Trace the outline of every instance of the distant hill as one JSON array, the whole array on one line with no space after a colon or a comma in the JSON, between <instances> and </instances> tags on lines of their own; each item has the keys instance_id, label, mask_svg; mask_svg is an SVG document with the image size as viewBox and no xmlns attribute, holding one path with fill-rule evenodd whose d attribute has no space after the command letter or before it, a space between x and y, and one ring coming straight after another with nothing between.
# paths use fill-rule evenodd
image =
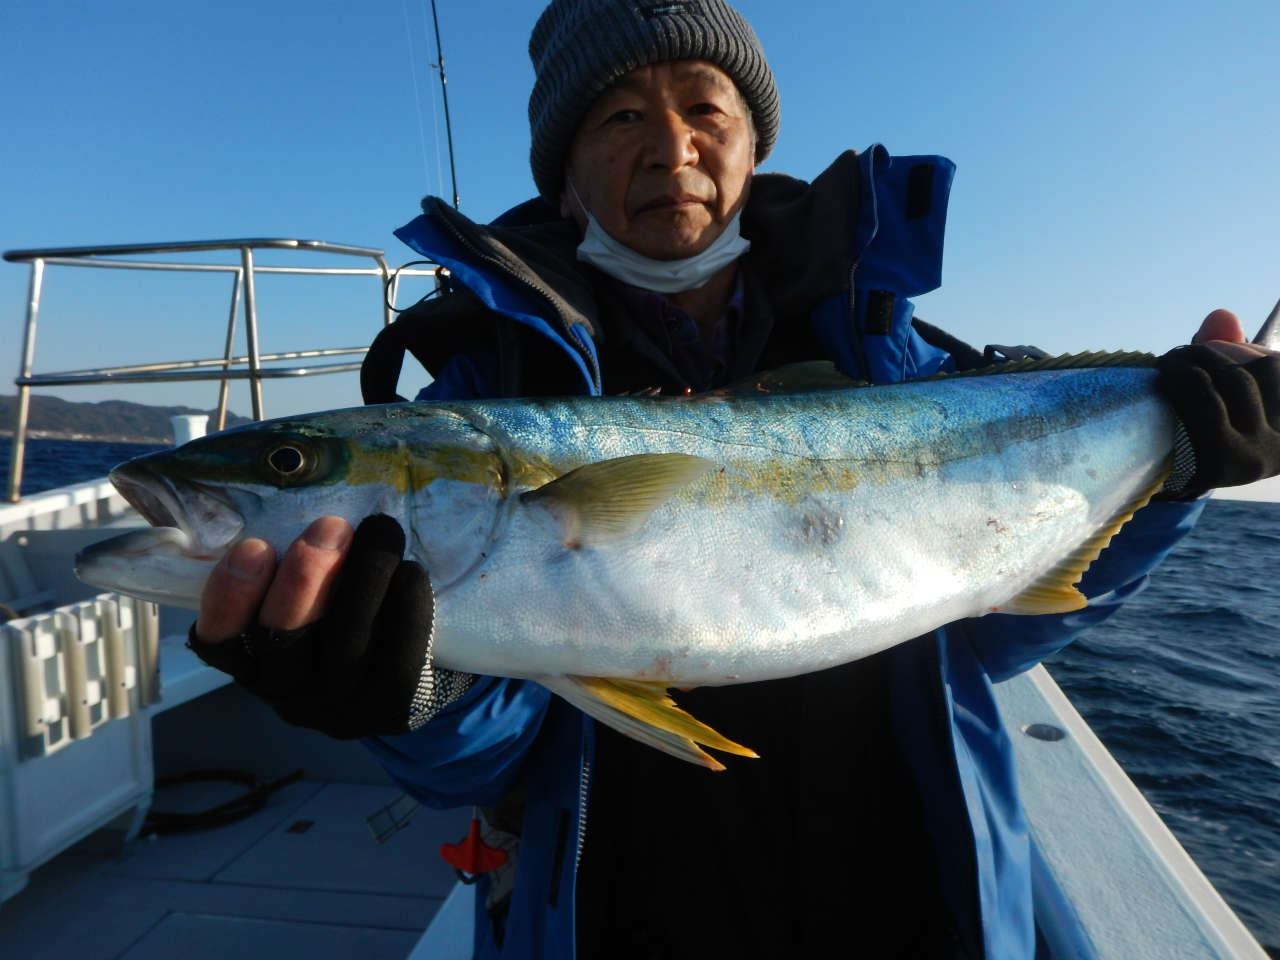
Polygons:
<instances>
[{"instance_id":1,"label":"distant hill","mask_svg":"<svg viewBox=\"0 0 1280 960\"><path fill-rule=\"evenodd\" d=\"M84 439L106 441L171 443L173 439L169 416L183 414L209 414L211 430L214 426L216 411L179 406L156 406L124 401L73 402L33 393L30 399L28 436L75 440ZM0 436L12 436L17 399L14 395L0 395ZM227 426L248 423L249 419L227 411Z\"/></svg>"}]
</instances>

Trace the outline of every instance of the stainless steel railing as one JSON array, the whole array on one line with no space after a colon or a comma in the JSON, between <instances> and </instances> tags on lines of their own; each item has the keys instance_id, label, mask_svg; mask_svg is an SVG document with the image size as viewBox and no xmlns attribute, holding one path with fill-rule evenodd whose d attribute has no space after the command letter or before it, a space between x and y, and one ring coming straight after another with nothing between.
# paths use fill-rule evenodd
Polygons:
<instances>
[{"instance_id":1,"label":"stainless steel railing","mask_svg":"<svg viewBox=\"0 0 1280 960\"><path fill-rule=\"evenodd\" d=\"M29 291L19 372L14 382L18 389L7 497L13 503L19 499L27 434L31 388L40 386L189 381L220 381L216 430L225 426L230 380L249 380L253 419L263 419L262 380L310 376L359 370L359 361L264 368L263 363L356 355L361 356L368 350L365 346L302 350L263 354L259 350L259 331L254 282L257 274L368 276L379 278L379 307L385 324L391 322L401 277L437 276L437 268L406 268L393 272L388 268L383 250L324 242L275 238L221 240L16 250L3 253L5 261L30 263ZM231 273L233 280L223 357L170 361L47 373L33 373L37 325L45 272L48 265L155 271ZM254 251L264 249L322 253L372 259L374 266L340 267L264 266L255 264ZM238 250L240 263L185 263L120 259L133 255L212 252L223 250ZM247 352L244 356L233 354L238 316L243 311Z\"/></svg>"}]
</instances>

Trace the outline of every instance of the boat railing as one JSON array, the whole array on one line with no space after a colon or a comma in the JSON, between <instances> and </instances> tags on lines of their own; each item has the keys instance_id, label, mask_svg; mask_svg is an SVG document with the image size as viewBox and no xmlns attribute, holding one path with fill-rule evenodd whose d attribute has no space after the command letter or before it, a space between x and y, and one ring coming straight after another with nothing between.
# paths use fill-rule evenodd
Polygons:
<instances>
[{"instance_id":1,"label":"boat railing","mask_svg":"<svg viewBox=\"0 0 1280 960\"><path fill-rule=\"evenodd\" d=\"M260 274L331 276L370 276L378 279L379 309L385 325L392 321L400 280L405 277L436 277L436 267L389 269L383 250L321 241L274 238L237 239L10 250L3 254L5 261L30 264L29 290L19 372L14 381L17 393L7 495L9 502L19 501L29 417L30 392L33 387L126 383L217 381L221 384L214 429L225 428L230 380L248 380L253 420L264 419L262 380L301 377L356 371L367 346L343 347L264 353L259 351L259 327L254 280ZM134 270L229 273L233 278L223 356L204 359L167 361L44 373L33 371L38 317L47 265ZM321 267L261 265L254 261L258 249L329 254L372 260L372 266ZM189 262L125 259L130 256L238 251L239 263ZM233 352L239 315L243 314L247 352L242 355ZM357 357L349 361L314 363L337 357ZM264 366L290 361L309 361L282 366Z\"/></svg>"}]
</instances>

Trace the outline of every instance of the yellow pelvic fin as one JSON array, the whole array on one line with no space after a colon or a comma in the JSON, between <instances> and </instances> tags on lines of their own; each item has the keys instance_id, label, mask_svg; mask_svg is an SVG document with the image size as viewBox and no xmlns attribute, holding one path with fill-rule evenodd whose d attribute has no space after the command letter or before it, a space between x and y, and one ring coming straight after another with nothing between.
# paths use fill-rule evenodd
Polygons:
<instances>
[{"instance_id":1,"label":"yellow pelvic fin","mask_svg":"<svg viewBox=\"0 0 1280 960\"><path fill-rule=\"evenodd\" d=\"M593 463L575 469L535 490L521 495L524 502L541 504L562 523L564 544L569 547L592 546L624 538L639 529L654 510L677 491L714 466L712 462L700 457L678 453L632 455Z\"/></svg>"},{"instance_id":2,"label":"yellow pelvic fin","mask_svg":"<svg viewBox=\"0 0 1280 960\"><path fill-rule=\"evenodd\" d=\"M998 612L1013 614L1038 614L1071 612L1085 607L1088 601L1074 586L1122 526L1160 490L1169 474L1167 465L1151 484L1132 500L1124 505L1090 537L1022 592L997 608Z\"/></svg>"},{"instance_id":3,"label":"yellow pelvic fin","mask_svg":"<svg viewBox=\"0 0 1280 960\"><path fill-rule=\"evenodd\" d=\"M675 705L664 683L580 676L538 677L539 682L601 722L639 741L678 758L716 770L723 770L725 766L699 748L698 744L744 757L758 757L755 752L728 739Z\"/></svg>"}]
</instances>

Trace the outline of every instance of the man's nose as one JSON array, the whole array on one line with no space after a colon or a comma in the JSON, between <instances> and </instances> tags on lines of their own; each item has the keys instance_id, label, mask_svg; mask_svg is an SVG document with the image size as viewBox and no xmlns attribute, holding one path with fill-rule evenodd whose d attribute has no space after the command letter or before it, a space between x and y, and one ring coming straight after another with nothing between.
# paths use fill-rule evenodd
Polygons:
<instances>
[{"instance_id":1,"label":"man's nose","mask_svg":"<svg viewBox=\"0 0 1280 960\"><path fill-rule=\"evenodd\" d=\"M693 140L694 131L681 114L672 109L657 114L653 119L649 136L647 159L650 165L676 169L686 165L696 165L699 161L699 154Z\"/></svg>"}]
</instances>

